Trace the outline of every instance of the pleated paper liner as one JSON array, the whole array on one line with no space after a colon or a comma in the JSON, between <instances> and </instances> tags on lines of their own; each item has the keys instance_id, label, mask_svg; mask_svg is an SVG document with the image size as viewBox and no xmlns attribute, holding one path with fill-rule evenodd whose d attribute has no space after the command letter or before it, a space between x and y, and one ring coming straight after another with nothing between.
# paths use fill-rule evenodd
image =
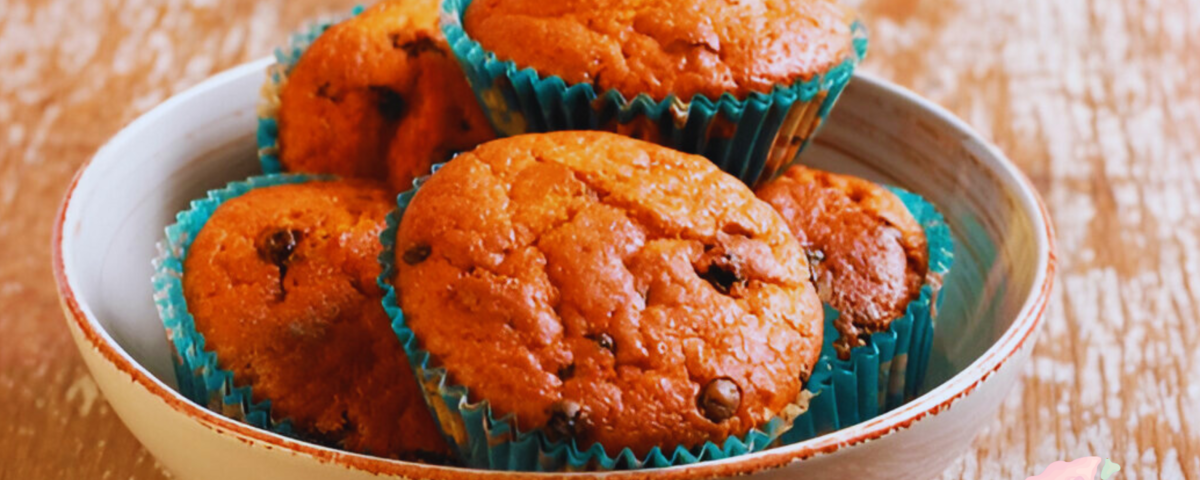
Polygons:
<instances>
[{"instance_id":1,"label":"pleated paper liner","mask_svg":"<svg viewBox=\"0 0 1200 480\"><path fill-rule=\"evenodd\" d=\"M510 61L500 60L468 35L462 26L462 17L472 0L445 0L442 7L442 28L449 44L495 129L502 136L560 130L608 130L654 142L685 152L704 155L722 169L752 186L761 180L770 179L790 165L811 140L851 78L855 68L865 57L868 45L866 28L858 20L851 24L853 52L840 64L807 80L798 81L790 85L777 85L769 92L754 92L741 100L728 93L714 99L699 94L687 100L672 95L658 102L644 93L629 100L615 90L600 91L591 83L569 84L558 76L543 76L531 68L523 68Z\"/></svg>"},{"instance_id":2,"label":"pleated paper liner","mask_svg":"<svg viewBox=\"0 0 1200 480\"><path fill-rule=\"evenodd\" d=\"M281 173L285 170L279 158L278 129L278 113L280 105L280 96L291 72L304 53L315 40L333 25L358 15L366 9L362 6L355 6L348 15L327 18L315 21L290 35L286 46L276 49L274 56L277 62L268 67L266 80L261 88L257 114L258 118L256 139L258 147L258 155L264 174Z\"/></svg>"},{"instance_id":3,"label":"pleated paper liner","mask_svg":"<svg viewBox=\"0 0 1200 480\"><path fill-rule=\"evenodd\" d=\"M158 243L159 255L154 261L155 273L153 277L154 300L172 347L176 374L181 394L190 400L224 416L286 436L322 443L320 439L302 438L294 429L290 420L272 418L270 401L254 402L250 386L237 384L231 371L221 368L216 353L206 348L204 336L197 331L194 320L188 309L182 286L183 265L193 241L219 206L229 200L240 196L253 189L280 185L333 180L327 176L273 174L254 177L230 184L224 188L209 191L205 198L191 202L190 207L176 215L176 222L165 229L165 240Z\"/></svg>"},{"instance_id":4,"label":"pleated paper liner","mask_svg":"<svg viewBox=\"0 0 1200 480\"><path fill-rule=\"evenodd\" d=\"M397 196L398 208L388 216L386 228L381 234L383 252L379 257L383 269L378 283L385 292L383 304L393 322L393 328L404 347L433 414L448 442L454 447L465 466L492 470L558 472L575 471L603 471L658 468L722 459L763 450L776 445L789 428L808 438L827 429L821 418L836 418L835 406L818 392L807 390L810 395L808 410L793 420L792 425L780 416L740 437L730 437L721 444L710 442L696 448L655 448L642 458L626 448L615 453L597 443L583 450L573 441L552 441L541 431L519 431L514 416L498 416L486 401L472 402L467 388L453 383L431 354L423 349L407 324L391 280L397 272L394 263L396 233L404 211L427 176L414 181L414 188ZM809 383L816 386L822 377L818 371Z\"/></svg>"}]
</instances>

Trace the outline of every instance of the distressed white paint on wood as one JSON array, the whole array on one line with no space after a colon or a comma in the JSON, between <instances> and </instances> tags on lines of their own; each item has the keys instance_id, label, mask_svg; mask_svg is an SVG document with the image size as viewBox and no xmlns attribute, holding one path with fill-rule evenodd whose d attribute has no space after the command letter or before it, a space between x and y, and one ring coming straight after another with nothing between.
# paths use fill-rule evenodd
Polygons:
<instances>
[{"instance_id":1,"label":"distressed white paint on wood","mask_svg":"<svg viewBox=\"0 0 1200 480\"><path fill-rule=\"evenodd\" d=\"M164 475L107 406L72 345L60 312L50 269L49 236L57 205L76 168L106 139L138 115L173 94L221 70L267 54L286 33L314 15L345 11L354 1L124 0L0 0L0 253L0 428L0 479L155 479Z\"/></svg>"},{"instance_id":2,"label":"distressed white paint on wood","mask_svg":"<svg viewBox=\"0 0 1200 480\"><path fill-rule=\"evenodd\" d=\"M944 1L866 2L863 8L873 28L870 70L903 83L953 110L1000 145L1038 185L1056 222L1059 236L1060 279L1033 362L1025 373L1024 386L1010 397L999 416L975 443L976 451L945 473L944 478L1025 478L1054 461L1090 455L1109 456L1126 467L1119 478L1200 478L1200 364L1197 302L1200 285L1200 184L1200 55L1200 4L1183 0L1140 1L1105 0Z\"/></svg>"},{"instance_id":3,"label":"distressed white paint on wood","mask_svg":"<svg viewBox=\"0 0 1200 480\"><path fill-rule=\"evenodd\" d=\"M1057 223L1060 252L1060 276L1039 345L1023 381L969 453L943 475L947 479L1024 479L1053 461L1089 455L1110 456L1125 467L1117 478L1200 478L1200 184L1200 4L1187 0L857 0L872 31L872 52L866 68L945 105L1001 146L1039 186ZM0 411L0 478L162 478L160 471L104 404L70 343L59 313L49 268L47 239L57 202L72 173L109 135L154 104L222 69L265 54L304 19L344 10L355 2L343 0L92 0L0 0L0 205Z\"/></svg>"}]
</instances>

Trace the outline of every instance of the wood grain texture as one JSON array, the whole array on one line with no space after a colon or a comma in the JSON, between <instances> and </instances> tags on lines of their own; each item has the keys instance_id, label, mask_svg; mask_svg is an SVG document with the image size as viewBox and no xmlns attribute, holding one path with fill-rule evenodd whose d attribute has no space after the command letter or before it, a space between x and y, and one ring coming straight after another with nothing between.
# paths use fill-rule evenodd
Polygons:
<instances>
[{"instance_id":1,"label":"wood grain texture","mask_svg":"<svg viewBox=\"0 0 1200 480\"><path fill-rule=\"evenodd\" d=\"M352 1L126 0L0 0L0 155L0 311L0 453L0 479L163 479L158 467L107 406L73 346L59 308L49 262L50 233L56 207L75 170L112 134L157 103L217 72L269 53L283 36L312 16L345 11Z\"/></svg>"},{"instance_id":2,"label":"wood grain texture","mask_svg":"<svg viewBox=\"0 0 1200 480\"><path fill-rule=\"evenodd\" d=\"M1058 229L1060 278L1033 359L1023 381L985 433L975 441L975 454L964 456L943 478L1024 479L1054 461L1092 455L1109 456L1126 467L1118 478L1200 479L1200 316L1200 184L1200 55L1200 3L1189 0L1136 1L1110 0L932 1L868 2L862 6L873 32L870 70L900 82L952 110L1000 146L1034 181L1047 203Z\"/></svg>"},{"instance_id":3,"label":"wood grain texture","mask_svg":"<svg viewBox=\"0 0 1200 480\"><path fill-rule=\"evenodd\" d=\"M1118 478L1200 478L1200 152L1200 3L1186 0L856 0L872 32L872 53L865 69L898 82L951 109L1000 146L1036 182L1057 222L1061 275L1037 350L1023 381L969 453L943 474L945 478L1025 479L1053 461L1089 455L1110 456L1125 467ZM50 271L48 239L54 210L72 174L112 133L162 100L220 70L266 54L307 17L346 10L353 2L338 0L92 0L0 0L0 253L0 479L153 479L165 476L109 409L72 346L58 307Z\"/></svg>"}]
</instances>

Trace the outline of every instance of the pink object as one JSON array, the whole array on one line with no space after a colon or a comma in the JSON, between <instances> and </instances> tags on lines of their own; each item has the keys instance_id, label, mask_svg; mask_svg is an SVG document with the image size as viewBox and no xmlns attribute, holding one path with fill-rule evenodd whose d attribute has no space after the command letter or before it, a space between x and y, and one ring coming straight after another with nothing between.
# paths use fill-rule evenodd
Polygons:
<instances>
[{"instance_id":1,"label":"pink object","mask_svg":"<svg viewBox=\"0 0 1200 480\"><path fill-rule=\"evenodd\" d=\"M1025 480L1095 480L1102 461L1101 457L1083 457L1070 462L1057 461L1051 464L1039 475L1029 477Z\"/></svg>"}]
</instances>

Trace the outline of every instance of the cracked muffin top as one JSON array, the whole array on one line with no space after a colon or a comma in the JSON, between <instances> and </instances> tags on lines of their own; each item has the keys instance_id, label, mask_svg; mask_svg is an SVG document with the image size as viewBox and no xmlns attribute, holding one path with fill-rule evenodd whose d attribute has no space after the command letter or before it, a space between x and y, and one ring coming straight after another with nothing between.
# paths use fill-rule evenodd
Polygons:
<instances>
[{"instance_id":1,"label":"cracked muffin top","mask_svg":"<svg viewBox=\"0 0 1200 480\"><path fill-rule=\"evenodd\" d=\"M758 190L758 196L779 211L808 254L818 292L823 300L839 311L841 317L834 323L841 335L835 344L840 357L847 358L850 348L865 344L861 336L889 329L892 320L903 316L909 302L918 297L927 272L928 255L924 231L898 197L880 185L855 177L795 166Z\"/></svg>"},{"instance_id":2,"label":"cracked muffin top","mask_svg":"<svg viewBox=\"0 0 1200 480\"><path fill-rule=\"evenodd\" d=\"M502 60L514 61L519 67L530 67L545 75L558 75L570 84L593 82L602 90L615 89L628 98L644 93L659 101L671 94L688 101L696 94L715 99L725 92L744 99L750 92L769 92L775 84L789 85L834 67L852 54L851 15L832 0L745 0L736 2L703 0L668 0L662 1L622 0L609 1L591 0L473 0L462 19L466 33Z\"/></svg>"},{"instance_id":3,"label":"cracked muffin top","mask_svg":"<svg viewBox=\"0 0 1200 480\"><path fill-rule=\"evenodd\" d=\"M438 27L438 0L387 0L327 30L305 52L283 86L278 114L280 159L287 171L331 174L388 181L397 192L409 189L413 178L428 173L431 164L444 161L454 152L469 149L495 136Z\"/></svg>"},{"instance_id":4,"label":"cracked muffin top","mask_svg":"<svg viewBox=\"0 0 1200 480\"><path fill-rule=\"evenodd\" d=\"M693 446L747 433L795 403L820 351L822 322L821 305L809 281L805 256L780 216L737 180L702 157L603 132L557 132L513 137L486 143L446 164L417 191L399 225L396 243L397 286L403 311L422 348L432 353L454 382L469 388L472 401L488 400L498 416L515 413L521 430L540 429L552 439L575 439L583 449L599 441L611 454L627 447L642 456L653 447Z\"/></svg>"},{"instance_id":5,"label":"cracked muffin top","mask_svg":"<svg viewBox=\"0 0 1200 480\"><path fill-rule=\"evenodd\" d=\"M291 419L302 437L354 451L402 459L433 461L448 453L381 304L382 293L375 281L381 270L376 260L381 248L377 237L394 202L381 183L349 182L315 182L259 188L221 204L192 243L184 263L183 289L187 305L208 350L215 351L222 368L233 371L236 385L251 385L255 402L269 399L275 420Z\"/></svg>"}]
</instances>

